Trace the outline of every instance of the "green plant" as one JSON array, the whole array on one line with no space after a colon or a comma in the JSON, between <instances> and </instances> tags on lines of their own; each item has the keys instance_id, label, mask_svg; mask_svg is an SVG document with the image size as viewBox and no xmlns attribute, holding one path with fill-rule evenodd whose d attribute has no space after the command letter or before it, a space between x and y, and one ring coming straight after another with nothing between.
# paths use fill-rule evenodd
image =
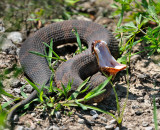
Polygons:
<instances>
[{"instance_id":1,"label":"green plant","mask_svg":"<svg viewBox=\"0 0 160 130\"><path fill-rule=\"evenodd\" d=\"M3 95L8 97L12 99L12 100L2 104L0 104L0 129L2 129L6 124L5 120L7 116L7 109L12 102L13 104L13 102L21 99L21 98L13 96L13 95L5 91L3 84L3 82L5 79L9 79L10 77L9 75L13 74L12 75L13 77L17 77L22 71L22 69L16 66L18 65L14 64L11 68L5 69L0 75L0 98L4 98L5 99L3 96Z\"/></svg>"},{"instance_id":2,"label":"green plant","mask_svg":"<svg viewBox=\"0 0 160 130\"><path fill-rule=\"evenodd\" d=\"M27 30L33 27L41 27L41 24L45 24L47 22L56 21L60 21L70 19L70 18L72 14L70 10L67 9L72 8L76 5L75 4L80 0L52 0L54 1L48 0L41 0L37 1L33 0L20 1L8 0L1 0L0 3L0 7L3 11L0 12L0 15L3 20L4 20L6 31L20 30L24 29ZM9 19L13 18L12 19L12 20Z\"/></svg>"},{"instance_id":3,"label":"green plant","mask_svg":"<svg viewBox=\"0 0 160 130\"><path fill-rule=\"evenodd\" d=\"M118 9L112 14L114 16L120 13L120 18L118 22L116 31L115 31L117 34L117 38L119 38L121 39L120 44L120 51L122 55L125 51L125 55L118 60L120 61L125 61L129 52L131 56L136 54L131 54L132 48L134 46L138 43L146 43L144 46L144 50L138 53L148 50L147 56L148 55L149 56L155 53L160 53L160 35L159 31L160 27L160 22L159 18L157 14L160 13L158 9L159 9L159 3L155 2L152 0L151 0L148 2L145 0L142 1L142 2L135 0L126 0L128 1L120 0L115 0L115 1L120 3L121 5L122 6L117 6L119 5L115 3L111 6ZM128 16L132 18L133 19L127 20L127 21L128 22L123 25L121 25L123 20L126 21L126 19L124 16L124 13L129 11L132 12L132 15ZM156 23L157 24L154 28L148 27L146 26L150 20ZM136 41L135 42L135 38L140 33L144 35ZM124 46L124 41L126 41L126 43ZM133 11L136 10L138 11Z\"/></svg>"},{"instance_id":4,"label":"green plant","mask_svg":"<svg viewBox=\"0 0 160 130\"><path fill-rule=\"evenodd\" d=\"M120 44L120 50L123 55L122 57L118 59L120 63L121 62L126 64L130 64L130 60L131 56L145 51L148 57L156 53L160 53L160 20L158 15L160 14L160 1L158 0L156 1L152 0L146 1L148 0L137 1L139 0L115 0L116 3L111 6L117 9L112 15L113 16L120 14L120 18L118 22L116 31L115 32L117 33L117 37L121 39ZM132 48L138 43L144 43L144 50L142 50L136 53L132 53ZM158 129L157 118L155 100L155 96L153 97L154 113L154 118L155 128L156 130ZM130 11L130 15L126 17L124 17L124 13L125 13ZM127 80L128 89L129 88L129 80ZM122 21L126 22L126 23L122 25ZM127 78L128 76L128 68L127 70ZM140 33L141 37L138 36ZM122 6L117 6L120 4ZM128 94L128 90L127 91L127 96Z\"/></svg>"},{"instance_id":5,"label":"green plant","mask_svg":"<svg viewBox=\"0 0 160 130\"><path fill-rule=\"evenodd\" d=\"M41 91L40 89L39 91L37 86L28 80L27 81L33 86L35 90L37 90L39 97L38 99L41 103L43 107L43 110L48 108L48 107L53 109L51 113L52 116L56 111L57 111L65 107L69 107L73 106L80 107L85 110L89 109L93 109L100 112L107 114L108 114L117 120L118 125L121 126L122 121L123 119L123 115L126 105L128 97L128 93L130 93L127 91L126 101L123 106L122 110L121 112L120 107L117 93L116 92L115 88L110 80L112 77L107 77L107 75L106 74L107 79L106 81L95 88L86 94L83 98L79 99L77 99L78 95L83 93L86 92L89 87L90 86L86 86L87 87L82 90L81 90L86 84L88 82L89 78L88 78L78 87L76 91L69 96L69 92L71 88L72 82L68 82L68 84L66 88L65 87L62 83L62 86L63 90L60 89L55 87L52 88L52 85L50 85L50 89L51 87L53 91L51 92L55 92L57 96L56 97L47 97L43 92L43 88L47 89L47 87L42 86L42 87ZM100 109L96 107L83 104L82 103L87 101L105 92L105 90L103 89L109 81L112 84L116 99L117 104L118 116L116 116L106 111ZM30 52L39 56L46 57L48 61L49 65L51 65L51 59L62 60L60 59L59 59L56 53L52 50L53 42L51 39L50 45L44 43L45 46L49 48L49 54L45 53L45 55L35 52ZM73 33L76 35L79 48L79 49L81 53L84 49L82 47L78 33L76 29L75 28ZM53 53L56 57L52 58L52 54L50 53ZM128 89L129 87L129 81L128 83ZM48 90L50 91L49 88ZM52 72L54 72L53 70Z\"/></svg>"}]
</instances>

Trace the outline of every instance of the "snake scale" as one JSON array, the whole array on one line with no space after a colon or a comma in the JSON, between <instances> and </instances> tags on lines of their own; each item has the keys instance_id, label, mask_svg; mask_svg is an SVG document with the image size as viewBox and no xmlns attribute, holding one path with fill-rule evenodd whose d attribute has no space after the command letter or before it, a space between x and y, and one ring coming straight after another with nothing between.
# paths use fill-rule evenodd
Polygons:
<instances>
[{"instance_id":1,"label":"snake scale","mask_svg":"<svg viewBox=\"0 0 160 130\"><path fill-rule=\"evenodd\" d=\"M91 50L92 46L92 42L95 40L102 40L107 43L111 53L115 59L119 55L118 50L118 43L110 32L105 28L101 25L92 22L79 20L68 20L62 22L54 23L40 29L30 37L26 39L22 46L20 50L19 57L21 65L24 69L25 74L35 83L39 84L39 89L41 88L42 84L47 83L45 84L49 86L50 78L52 74L49 68L46 58L42 57L29 53L29 51L33 51L45 54L45 45L41 42L49 43L53 38L53 48L63 44L76 42L76 37L73 33L71 29L76 28L82 42L88 44L88 49L77 55L76 55L71 59L61 64L58 68L55 73L55 82L57 87L61 88L61 82L66 86L70 80L73 80L72 86L71 90L75 90L88 76L91 76L90 90L101 83L106 80L106 77L102 75L99 71L99 67L96 58L96 56L92 54ZM12 118L14 113L21 107L28 103L32 100L37 96L37 92L34 90L28 98L18 103L12 107L11 111L8 115L8 121ZM95 103L100 97L100 101L104 99L109 94L112 87L109 83L106 87L107 91L102 95L98 97L93 99Z\"/></svg>"}]
</instances>

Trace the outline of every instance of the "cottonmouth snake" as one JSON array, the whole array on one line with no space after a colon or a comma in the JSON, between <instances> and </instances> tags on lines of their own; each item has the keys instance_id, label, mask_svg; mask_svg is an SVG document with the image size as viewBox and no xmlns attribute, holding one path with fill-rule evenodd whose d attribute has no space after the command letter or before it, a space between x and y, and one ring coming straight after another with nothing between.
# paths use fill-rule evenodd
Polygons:
<instances>
[{"instance_id":1,"label":"cottonmouth snake","mask_svg":"<svg viewBox=\"0 0 160 130\"><path fill-rule=\"evenodd\" d=\"M87 43L88 47L89 48L80 54L75 56L71 59L62 64L57 70L55 74L55 82L57 87L61 88L61 82L66 86L69 80L73 79L72 88L71 90L75 90L88 76L92 76L90 84L90 90L101 83L106 80L106 77L99 73L99 66L95 55L93 55L91 51L93 43L93 41L98 40L102 40L107 43L111 53L116 58L119 54L118 44L111 33L106 29L102 26L93 22L85 21L70 20L62 22L54 23L40 29L33 35L28 38L23 44L20 51L19 56L20 62L23 68L26 75L35 83L39 84L39 88L41 88L41 85L45 83L48 85L50 80L51 74L52 74L49 68L46 58L42 57L29 53L29 51L33 51L38 52L45 54L44 50L45 46L42 42L48 43L49 45L51 39L53 39L53 44L54 44L53 48L59 45L67 43L71 43L76 42L76 37L73 33L71 29L76 28L82 42ZM35 90L28 98L24 100L13 106L8 116L9 121L13 115L20 107L25 105L36 97L37 93ZM106 97L112 88L110 84L106 85L107 93L100 96L101 100ZM98 97L93 100L98 99Z\"/></svg>"}]
</instances>

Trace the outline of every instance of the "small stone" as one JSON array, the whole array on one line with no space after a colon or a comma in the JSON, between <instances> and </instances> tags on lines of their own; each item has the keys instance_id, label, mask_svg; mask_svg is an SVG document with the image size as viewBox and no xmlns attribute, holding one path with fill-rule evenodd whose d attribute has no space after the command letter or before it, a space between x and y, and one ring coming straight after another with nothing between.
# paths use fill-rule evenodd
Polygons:
<instances>
[{"instance_id":1,"label":"small stone","mask_svg":"<svg viewBox=\"0 0 160 130\"><path fill-rule=\"evenodd\" d=\"M132 109L138 109L140 107L138 105L134 105L133 104Z\"/></svg>"},{"instance_id":2,"label":"small stone","mask_svg":"<svg viewBox=\"0 0 160 130\"><path fill-rule=\"evenodd\" d=\"M14 54L12 55L16 54L16 47L11 41L11 40L5 38L1 38L3 39L0 39L1 45L2 46L0 46L2 51L6 52L8 54Z\"/></svg>"},{"instance_id":3,"label":"small stone","mask_svg":"<svg viewBox=\"0 0 160 130\"><path fill-rule=\"evenodd\" d=\"M10 86L13 88L18 88L21 84L20 80L15 78L10 81Z\"/></svg>"},{"instance_id":4,"label":"small stone","mask_svg":"<svg viewBox=\"0 0 160 130\"><path fill-rule=\"evenodd\" d=\"M142 122L142 125L143 127L147 127L149 124L146 122Z\"/></svg>"},{"instance_id":5,"label":"small stone","mask_svg":"<svg viewBox=\"0 0 160 130\"><path fill-rule=\"evenodd\" d=\"M97 114L98 113L94 110L91 110L90 113L92 116Z\"/></svg>"},{"instance_id":6,"label":"small stone","mask_svg":"<svg viewBox=\"0 0 160 130\"><path fill-rule=\"evenodd\" d=\"M13 91L19 94L21 93L21 90L18 88L14 88Z\"/></svg>"},{"instance_id":7,"label":"small stone","mask_svg":"<svg viewBox=\"0 0 160 130\"><path fill-rule=\"evenodd\" d=\"M143 112L139 110L134 113L139 116L139 114L140 116Z\"/></svg>"},{"instance_id":8,"label":"small stone","mask_svg":"<svg viewBox=\"0 0 160 130\"><path fill-rule=\"evenodd\" d=\"M20 32L12 32L8 34L7 38L11 40L12 42L16 44L20 44L22 41L23 40L22 35Z\"/></svg>"},{"instance_id":9,"label":"small stone","mask_svg":"<svg viewBox=\"0 0 160 130\"><path fill-rule=\"evenodd\" d=\"M107 119L104 117L100 117L101 120L105 122L107 122Z\"/></svg>"},{"instance_id":10,"label":"small stone","mask_svg":"<svg viewBox=\"0 0 160 130\"><path fill-rule=\"evenodd\" d=\"M78 119L78 123L83 124L85 123L85 120L83 119Z\"/></svg>"},{"instance_id":11,"label":"small stone","mask_svg":"<svg viewBox=\"0 0 160 130\"><path fill-rule=\"evenodd\" d=\"M60 128L54 125L50 127L49 126L48 130L60 130Z\"/></svg>"},{"instance_id":12,"label":"small stone","mask_svg":"<svg viewBox=\"0 0 160 130\"><path fill-rule=\"evenodd\" d=\"M121 128L117 127L113 130L121 130L119 129Z\"/></svg>"},{"instance_id":13,"label":"small stone","mask_svg":"<svg viewBox=\"0 0 160 130\"><path fill-rule=\"evenodd\" d=\"M137 77L140 79L145 79L147 76L143 74L139 74Z\"/></svg>"},{"instance_id":14,"label":"small stone","mask_svg":"<svg viewBox=\"0 0 160 130\"><path fill-rule=\"evenodd\" d=\"M92 117L94 120L98 118L98 114L93 115Z\"/></svg>"},{"instance_id":15,"label":"small stone","mask_svg":"<svg viewBox=\"0 0 160 130\"><path fill-rule=\"evenodd\" d=\"M21 90L18 88L14 88L14 90L13 91L19 94L21 93Z\"/></svg>"},{"instance_id":16,"label":"small stone","mask_svg":"<svg viewBox=\"0 0 160 130\"><path fill-rule=\"evenodd\" d=\"M29 93L31 93L33 91L33 87L31 85L27 85L25 86L26 90L25 88L24 92Z\"/></svg>"},{"instance_id":17,"label":"small stone","mask_svg":"<svg viewBox=\"0 0 160 130\"><path fill-rule=\"evenodd\" d=\"M6 32L5 31L5 29L4 24L2 20L0 20L0 33Z\"/></svg>"},{"instance_id":18,"label":"small stone","mask_svg":"<svg viewBox=\"0 0 160 130\"><path fill-rule=\"evenodd\" d=\"M24 130L24 127L22 126L16 126L18 127L14 130Z\"/></svg>"},{"instance_id":19,"label":"small stone","mask_svg":"<svg viewBox=\"0 0 160 130\"><path fill-rule=\"evenodd\" d=\"M75 17L73 15L73 18L76 18L78 20L79 20L92 21L92 20L86 17L81 15L79 16L76 15Z\"/></svg>"},{"instance_id":20,"label":"small stone","mask_svg":"<svg viewBox=\"0 0 160 130\"><path fill-rule=\"evenodd\" d=\"M105 126L105 129L108 130L113 130L114 129L114 125L112 124L110 125Z\"/></svg>"},{"instance_id":21,"label":"small stone","mask_svg":"<svg viewBox=\"0 0 160 130\"><path fill-rule=\"evenodd\" d=\"M37 114L35 113L31 113L31 117L32 115L33 117Z\"/></svg>"},{"instance_id":22,"label":"small stone","mask_svg":"<svg viewBox=\"0 0 160 130\"><path fill-rule=\"evenodd\" d=\"M55 115L57 119L60 119L61 118L61 114L58 110L56 113L55 111Z\"/></svg>"},{"instance_id":23,"label":"small stone","mask_svg":"<svg viewBox=\"0 0 160 130\"><path fill-rule=\"evenodd\" d=\"M137 101L140 103L144 102L144 98L143 97L139 97L138 99L137 97Z\"/></svg>"},{"instance_id":24,"label":"small stone","mask_svg":"<svg viewBox=\"0 0 160 130\"><path fill-rule=\"evenodd\" d=\"M16 53L19 57L20 48L18 48L16 49Z\"/></svg>"},{"instance_id":25,"label":"small stone","mask_svg":"<svg viewBox=\"0 0 160 130\"><path fill-rule=\"evenodd\" d=\"M114 119L108 122L111 124L116 124L118 122Z\"/></svg>"},{"instance_id":26,"label":"small stone","mask_svg":"<svg viewBox=\"0 0 160 130\"><path fill-rule=\"evenodd\" d=\"M133 62L134 65L137 61L138 60L141 58L140 55L133 55L130 60L132 61L130 62Z\"/></svg>"},{"instance_id":27,"label":"small stone","mask_svg":"<svg viewBox=\"0 0 160 130\"><path fill-rule=\"evenodd\" d=\"M153 130L153 127L149 126L151 127L146 127L145 130Z\"/></svg>"},{"instance_id":28,"label":"small stone","mask_svg":"<svg viewBox=\"0 0 160 130\"><path fill-rule=\"evenodd\" d=\"M14 115L13 120L13 121L17 122L19 119L18 115Z\"/></svg>"},{"instance_id":29,"label":"small stone","mask_svg":"<svg viewBox=\"0 0 160 130\"><path fill-rule=\"evenodd\" d=\"M156 102L160 102L160 97L156 97L155 100Z\"/></svg>"}]
</instances>

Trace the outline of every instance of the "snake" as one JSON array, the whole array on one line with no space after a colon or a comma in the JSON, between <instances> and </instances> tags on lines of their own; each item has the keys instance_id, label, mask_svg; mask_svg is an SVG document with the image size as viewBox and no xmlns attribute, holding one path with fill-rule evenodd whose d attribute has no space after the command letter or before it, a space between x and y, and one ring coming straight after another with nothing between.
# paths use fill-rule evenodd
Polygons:
<instances>
[{"instance_id":1,"label":"snake","mask_svg":"<svg viewBox=\"0 0 160 130\"><path fill-rule=\"evenodd\" d=\"M118 71L125 69L125 65L120 64L115 60L119 55L119 48L117 40L114 37L111 32L101 25L90 21L76 20L67 20L65 21L53 23L44 27L43 27L30 36L24 41L22 45L19 53L19 57L20 63L24 70L25 75L35 83L38 84L39 90L44 85L49 86L51 78L52 73L49 67L48 62L46 57L41 57L37 55L30 53L30 51L39 52L37 53L46 54L45 50L47 47L43 43L49 44L52 38L53 42L53 49L61 45L64 45L68 43L75 43L77 40L77 38L73 32L73 29L76 29L82 43L86 44L88 48L86 50L63 63L56 69L54 80L55 84L58 88L62 89L62 83L66 87L69 81L72 81L71 91L75 91L83 82L87 77L91 76L89 84L90 86L88 91L93 89L98 85L104 82L107 78L103 75L101 71L106 71L107 75L109 73L115 76ZM17 110L37 97L37 92L35 89L26 99L21 101L13 106L10 111L8 115L7 120L12 120L13 116L17 111ZM106 92L99 96L94 98L92 102L99 102L108 96L112 88L111 84L109 83L105 86Z\"/></svg>"}]
</instances>

